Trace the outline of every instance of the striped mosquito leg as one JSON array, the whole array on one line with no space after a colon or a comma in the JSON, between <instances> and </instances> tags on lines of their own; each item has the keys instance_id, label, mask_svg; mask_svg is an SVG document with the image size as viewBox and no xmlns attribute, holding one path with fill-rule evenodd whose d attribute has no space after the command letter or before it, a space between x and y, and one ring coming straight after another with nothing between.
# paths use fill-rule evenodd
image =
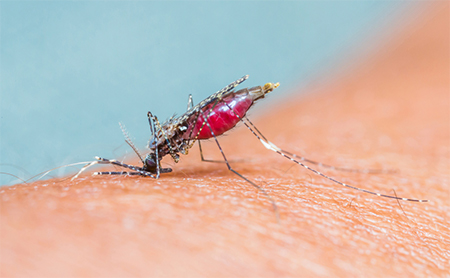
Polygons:
<instances>
[{"instance_id":1,"label":"striped mosquito leg","mask_svg":"<svg viewBox=\"0 0 450 278\"><path fill-rule=\"evenodd\" d=\"M346 184L326 175L310 167L305 165L291 157L282 152L282 150L275 146L273 143L260 140L263 145L270 150L271 150L296 163L318 175L319 175L336 183L349 188L374 195L376 195L382 197L389 198L406 201L417 202L428 202L428 200L424 200L405 198L388 195L378 193L359 188Z\"/></svg>"},{"instance_id":2,"label":"striped mosquito leg","mask_svg":"<svg viewBox=\"0 0 450 278\"><path fill-rule=\"evenodd\" d=\"M152 177L152 178L157 179L158 177L150 173L151 172L143 171L141 168L123 163L118 161L114 159L115 160L104 159L106 158L95 157L101 165L102 164L110 164L115 165L121 167L127 168L139 173L141 175ZM97 172L93 174L95 175L99 175L101 172ZM107 172L102 172L104 173L109 173Z\"/></svg>"},{"instance_id":3,"label":"striped mosquito leg","mask_svg":"<svg viewBox=\"0 0 450 278\"><path fill-rule=\"evenodd\" d=\"M153 136L153 139L155 139L156 133L155 127L154 125L158 124L159 126L159 122L155 116L154 117L150 111L148 111L147 115L150 128L151 132ZM159 179L161 171L160 166L160 164L158 160L159 155L158 152L158 148L156 147L155 151L156 163L157 167L156 168L156 176L153 178L158 179ZM152 175L149 176L153 177ZM145 164L145 163L146 162L142 163ZM153 122L154 124L151 123Z\"/></svg>"},{"instance_id":4,"label":"striped mosquito leg","mask_svg":"<svg viewBox=\"0 0 450 278\"><path fill-rule=\"evenodd\" d=\"M119 172L95 172L94 175L131 175L129 176L134 175L141 175L141 173L137 172L130 172L123 171Z\"/></svg>"},{"instance_id":5,"label":"striped mosquito leg","mask_svg":"<svg viewBox=\"0 0 450 278\"><path fill-rule=\"evenodd\" d=\"M210 124L209 125L208 117L205 117L204 113L202 113L202 115L205 119L206 124L210 130L217 145L220 151L229 170L231 171L249 183L264 195L266 196L271 203L275 212L276 218L278 223L280 223L280 217L278 207L275 201L264 189L248 179L241 174L234 170L229 163L219 143L217 138L214 134L213 130Z\"/></svg>"},{"instance_id":6,"label":"striped mosquito leg","mask_svg":"<svg viewBox=\"0 0 450 278\"><path fill-rule=\"evenodd\" d=\"M190 149L192 147L195 142L196 142L199 135L205 126L206 122L206 119L205 119L204 114L201 110L200 106L196 112L197 114L195 122L197 122L198 119L200 115L201 114L205 120L202 124L202 125L199 130L198 130L196 135L193 140L190 144L189 143L191 139L189 139L188 143ZM221 96L219 95L215 100L213 105L212 106L209 110L208 115L208 117L219 102ZM194 128L192 128L188 137L191 138ZM211 100L212 102L212 99ZM212 133L213 135L213 132ZM200 144L200 141L199 142Z\"/></svg>"},{"instance_id":7,"label":"striped mosquito leg","mask_svg":"<svg viewBox=\"0 0 450 278\"><path fill-rule=\"evenodd\" d=\"M158 130L160 130L166 142L169 149L170 154L175 162L177 163L179 162L179 158L176 153L176 152L172 146L171 145L168 137L161 125L156 116L152 115L151 112L148 112L148 115L149 121L151 117L153 121L157 126L158 128ZM156 148L156 153L158 150L158 148Z\"/></svg>"},{"instance_id":8,"label":"striped mosquito leg","mask_svg":"<svg viewBox=\"0 0 450 278\"><path fill-rule=\"evenodd\" d=\"M391 174L398 173L399 171L395 169L356 169L352 168L338 167L311 160L301 156L295 154L285 150L280 150L284 153L290 156L299 160L307 162L311 164L317 165L320 167L322 167L345 172L361 173L368 174ZM255 131L261 138L267 142L269 142L264 136L250 120L245 116L244 115L245 120L250 124Z\"/></svg>"},{"instance_id":9,"label":"striped mosquito leg","mask_svg":"<svg viewBox=\"0 0 450 278\"><path fill-rule=\"evenodd\" d=\"M194 130L194 125L190 130L190 131L187 142L188 148L186 149L190 149L194 145L197 140L196 138L201 131L203 127L203 124L201 128L197 133L197 135L196 135L194 140L191 142L192 135ZM188 110L193 108L193 98L191 94L189 94L187 109ZM195 118L194 122L195 124L198 120L200 113L200 107L197 107L196 111L195 112Z\"/></svg>"},{"instance_id":10,"label":"striped mosquito leg","mask_svg":"<svg viewBox=\"0 0 450 278\"><path fill-rule=\"evenodd\" d=\"M71 179L71 181L75 180L80 174L92 166L93 166L97 164L101 164L101 162L99 161L94 161L82 167L78 173L74 176Z\"/></svg>"},{"instance_id":11,"label":"striped mosquito leg","mask_svg":"<svg viewBox=\"0 0 450 278\"><path fill-rule=\"evenodd\" d=\"M266 139L258 135L249 125L245 120L240 117L234 112L232 108L228 106L229 108L244 124L260 141L266 148L275 152L282 156L303 167L315 173L316 174L334 182L343 186L356 190L370 194L382 197L400 200L406 201L417 202L428 202L428 200L424 200L405 198L394 196L382 194L375 192L370 191L352 186L339 181L320 172L298 161L284 152L284 151Z\"/></svg>"},{"instance_id":12,"label":"striped mosquito leg","mask_svg":"<svg viewBox=\"0 0 450 278\"><path fill-rule=\"evenodd\" d=\"M219 160L221 161L213 160L209 160L204 158L200 140L198 140L198 144L200 153L201 159L203 162L208 162L221 163L225 163L225 161ZM189 94L187 110L191 109L193 106L193 98L191 94ZM196 118L194 122L197 122L198 118L198 117L200 114L199 112L195 113L197 114ZM188 138L191 138L192 134L192 132L194 129L193 127L191 130ZM196 136L196 138L201 131L203 127L203 124L202 127L199 131ZM199 109L198 111L200 111ZM194 142L195 144L195 141Z\"/></svg>"},{"instance_id":13,"label":"striped mosquito leg","mask_svg":"<svg viewBox=\"0 0 450 278\"><path fill-rule=\"evenodd\" d=\"M370 174L395 174L399 172L397 169L356 169L352 168L338 167L314 161L287 151L286 150L282 150L282 152L292 157L302 161L322 167L340 171L345 172L357 173Z\"/></svg>"}]
</instances>

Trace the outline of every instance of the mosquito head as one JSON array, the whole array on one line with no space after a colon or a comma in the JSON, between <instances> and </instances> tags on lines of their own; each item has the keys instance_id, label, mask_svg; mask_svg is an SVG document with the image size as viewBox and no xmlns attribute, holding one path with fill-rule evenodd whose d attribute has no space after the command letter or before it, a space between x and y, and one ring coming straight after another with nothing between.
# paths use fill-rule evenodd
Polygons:
<instances>
[{"instance_id":1,"label":"mosquito head","mask_svg":"<svg viewBox=\"0 0 450 278\"><path fill-rule=\"evenodd\" d=\"M159 173L167 173L172 172L172 169L170 168L162 168L160 164L161 157L158 160L155 153L149 153L146 157L144 161L144 164L142 168L145 171L149 172L153 174L157 174L157 177L159 177L158 170L159 168Z\"/></svg>"},{"instance_id":2,"label":"mosquito head","mask_svg":"<svg viewBox=\"0 0 450 278\"><path fill-rule=\"evenodd\" d=\"M156 173L157 165L158 162L159 164L159 161L157 161L155 153L149 153L146 157L144 161L143 169L146 171L153 173Z\"/></svg>"}]
</instances>

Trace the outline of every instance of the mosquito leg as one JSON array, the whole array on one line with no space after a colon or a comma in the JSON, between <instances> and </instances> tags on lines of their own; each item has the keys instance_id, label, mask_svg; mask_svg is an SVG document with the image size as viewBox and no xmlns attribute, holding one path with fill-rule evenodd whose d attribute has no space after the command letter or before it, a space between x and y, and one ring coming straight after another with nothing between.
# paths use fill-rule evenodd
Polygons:
<instances>
[{"instance_id":1,"label":"mosquito leg","mask_svg":"<svg viewBox=\"0 0 450 278\"><path fill-rule=\"evenodd\" d=\"M168 137L157 118L157 117L152 115L151 112L148 112L149 121L151 116L153 121L158 128L161 132L166 142L169 149L170 155L171 155L173 160L177 163L179 162L179 157L176 153L175 149L172 146ZM158 156L157 151L158 153L158 148L155 149L156 155L157 158Z\"/></svg>"},{"instance_id":2,"label":"mosquito leg","mask_svg":"<svg viewBox=\"0 0 450 278\"><path fill-rule=\"evenodd\" d=\"M156 117L152 115L152 114L149 110L147 114L150 128L153 138L152 140L154 140L156 145L156 134L155 125L157 125L160 127L159 123ZM156 164L156 175L155 179L159 179L161 171L159 159L158 147L155 148ZM172 169L168 168L162 170L170 169L169 173Z\"/></svg>"},{"instance_id":3,"label":"mosquito leg","mask_svg":"<svg viewBox=\"0 0 450 278\"><path fill-rule=\"evenodd\" d=\"M222 163L225 161L221 161L209 160L204 159L203 153L200 140L198 140L198 143L200 152L201 160L204 162L218 162ZM191 94L189 94L188 101L187 110L191 109L193 106L193 98ZM197 122L199 114L197 111L197 114L195 122ZM192 127L191 132L191 134L189 136L190 139L193 129Z\"/></svg>"},{"instance_id":4,"label":"mosquito leg","mask_svg":"<svg viewBox=\"0 0 450 278\"><path fill-rule=\"evenodd\" d=\"M207 98L194 108L195 113L197 114L196 119L194 122L197 122L200 110L201 109L203 104L210 103L214 102L208 113L208 115L213 111L215 107L222 98L224 94L228 93L232 90L237 86L246 80L249 76L247 75L231 83L222 89ZM205 122L203 122L203 123L197 134L191 143L191 137L193 129L191 129L188 142L188 149L191 148L197 139L198 134L200 134L200 133L203 128L205 124ZM190 98L188 102L188 107L192 98L190 95Z\"/></svg>"},{"instance_id":5,"label":"mosquito leg","mask_svg":"<svg viewBox=\"0 0 450 278\"><path fill-rule=\"evenodd\" d=\"M191 109L193 106L193 98L191 94L189 94L188 99L188 101L187 110Z\"/></svg>"},{"instance_id":6,"label":"mosquito leg","mask_svg":"<svg viewBox=\"0 0 450 278\"><path fill-rule=\"evenodd\" d=\"M153 138L153 140L156 140L156 134L155 125L157 125L158 124L160 126L158 121L156 117L151 114L153 113L149 112L148 113L148 119L150 128ZM156 169L156 179L159 179L160 175L160 173L167 173L172 172L172 169L170 168L161 168L160 164L161 163L157 162ZM155 157L158 158L159 156L159 152L158 148L155 148Z\"/></svg>"},{"instance_id":7,"label":"mosquito leg","mask_svg":"<svg viewBox=\"0 0 450 278\"><path fill-rule=\"evenodd\" d=\"M189 138L187 142L188 148L186 149L190 149L197 140L198 135L199 135L202 130L204 126L204 122L203 124L199 130L198 130L196 135L195 138L194 138L191 143L191 140L194 129L194 127L191 128L190 131L188 138ZM195 121L193 122L197 122L199 118L200 114L200 106L198 106L195 111ZM188 104L188 110L192 108L193 106L193 98L191 94L189 95ZM212 110L218 102L218 99L216 99L214 104L210 111L211 112Z\"/></svg>"},{"instance_id":8,"label":"mosquito leg","mask_svg":"<svg viewBox=\"0 0 450 278\"><path fill-rule=\"evenodd\" d=\"M336 183L349 188L370 194L375 195L382 197L400 200L406 201L417 202L428 202L428 200L424 200L405 198L389 195L382 194L375 192L370 191L352 186L339 181L320 172L298 161L269 141L261 136L257 134L257 132L251 128L249 124L243 119L237 115L232 108L227 105L229 108L244 124L260 141L266 148L275 152L282 156L303 167L313 172L318 175L323 177Z\"/></svg>"},{"instance_id":9,"label":"mosquito leg","mask_svg":"<svg viewBox=\"0 0 450 278\"><path fill-rule=\"evenodd\" d=\"M225 163L225 161L219 160L212 160L206 159L204 158L200 140L198 140L198 144L201 158L201 161L204 162L221 163ZM189 94L188 101L187 110L191 109L193 106L193 98L191 94ZM197 110L196 114L196 118L194 122L197 122L200 114L200 110ZM216 99L216 101L210 111L212 111L217 104L218 103L218 99ZM191 138L193 128L192 128L188 138ZM203 125L202 127L198 133L200 133L203 128Z\"/></svg>"},{"instance_id":10,"label":"mosquito leg","mask_svg":"<svg viewBox=\"0 0 450 278\"><path fill-rule=\"evenodd\" d=\"M391 174L398 173L398 170L394 169L355 169L351 168L339 167L334 166L311 160L301 156L299 156L295 154L285 150L282 150L284 153L299 160L307 162L322 167L340 171L347 172L359 173L370 174ZM270 142L264 136L250 120L245 116L244 115L245 120L250 124L255 131L261 138L267 142Z\"/></svg>"},{"instance_id":11,"label":"mosquito leg","mask_svg":"<svg viewBox=\"0 0 450 278\"><path fill-rule=\"evenodd\" d=\"M120 172L95 172L94 175L141 175L141 173L137 172L130 172L122 171Z\"/></svg>"},{"instance_id":12,"label":"mosquito leg","mask_svg":"<svg viewBox=\"0 0 450 278\"><path fill-rule=\"evenodd\" d=\"M202 149L200 140L198 140L198 143L200 152L201 160L202 162L219 163L225 163L225 161L221 160L215 160L205 159L203 155L203 151ZM243 159L232 159L234 160L229 160L229 162L237 163L240 162L245 162L245 160Z\"/></svg>"},{"instance_id":13,"label":"mosquito leg","mask_svg":"<svg viewBox=\"0 0 450 278\"><path fill-rule=\"evenodd\" d=\"M78 173L74 176L71 179L71 181L75 180L80 174L92 166L96 165L97 164L101 164L101 162L97 160L98 161L94 161L82 167Z\"/></svg>"},{"instance_id":14,"label":"mosquito leg","mask_svg":"<svg viewBox=\"0 0 450 278\"><path fill-rule=\"evenodd\" d=\"M204 158L200 140L198 140L199 149L200 153L201 159L203 162L209 162L224 163L224 161L209 160L205 159ZM191 94L189 94L188 101L187 110L191 109L193 106L193 98ZM199 111L201 110L197 110L196 113L196 118L194 122L197 122L200 114ZM188 137L190 139L194 128L192 128ZM203 128L203 126L202 126L197 135L200 133ZM214 108L218 101L216 99L216 103L213 105L213 109ZM188 143L189 145L189 142Z\"/></svg>"},{"instance_id":15,"label":"mosquito leg","mask_svg":"<svg viewBox=\"0 0 450 278\"><path fill-rule=\"evenodd\" d=\"M195 136L195 139L191 139L194 130L194 126L193 125L190 129L189 135L188 138L187 143L186 143L188 147L186 148L188 149L192 148L192 147L195 143L197 140ZM196 112L195 113L196 117L194 122L197 122L200 114L199 112L200 108L197 108ZM197 135L201 132L201 128L197 133ZM192 143L191 141L192 140Z\"/></svg>"},{"instance_id":16,"label":"mosquito leg","mask_svg":"<svg viewBox=\"0 0 450 278\"><path fill-rule=\"evenodd\" d=\"M289 152L285 150L281 150L288 155L298 159L318 166L321 167L327 168L344 172L358 173L369 174L394 174L399 172L398 170L394 169L356 169L352 168L338 167L311 160L306 158Z\"/></svg>"},{"instance_id":17,"label":"mosquito leg","mask_svg":"<svg viewBox=\"0 0 450 278\"><path fill-rule=\"evenodd\" d=\"M103 158L97 157L95 157L97 161L94 161L83 167L71 180L72 181L75 179L83 172L87 169L94 165L99 164L110 164L125 168L127 168L137 172L144 176L148 176L157 179L157 177L149 172L145 171L144 172L141 168L123 163L116 160L111 160ZM110 172L101 172L105 174Z\"/></svg>"},{"instance_id":18,"label":"mosquito leg","mask_svg":"<svg viewBox=\"0 0 450 278\"><path fill-rule=\"evenodd\" d=\"M200 140L198 140L199 150L200 150L201 160L205 162L217 162L215 161L209 160L205 160L203 156L203 154ZM189 94L188 101L187 110L191 109L193 106L193 98L191 94ZM199 114L199 112L198 114L199 109L196 114L197 114L196 117L195 122L197 122ZM191 132L188 138L191 138L192 133L193 129L192 127ZM222 161L216 161L219 162L224 162Z\"/></svg>"},{"instance_id":19,"label":"mosquito leg","mask_svg":"<svg viewBox=\"0 0 450 278\"><path fill-rule=\"evenodd\" d=\"M130 169L139 173L142 175L151 177L155 179L157 179L157 176L154 175L147 171L143 171L140 167L135 166L126 164L118 161L114 159L114 160L105 159L105 158L96 157L96 159L100 162L104 164L110 164L115 165L121 167Z\"/></svg>"},{"instance_id":20,"label":"mosquito leg","mask_svg":"<svg viewBox=\"0 0 450 278\"><path fill-rule=\"evenodd\" d=\"M202 149L200 139L198 142L200 153L202 163L203 162L221 163L226 163L225 161L221 160L214 160L206 159L204 158Z\"/></svg>"},{"instance_id":21,"label":"mosquito leg","mask_svg":"<svg viewBox=\"0 0 450 278\"><path fill-rule=\"evenodd\" d=\"M204 116L203 112L202 114L205 119L206 124L210 130L217 145L220 151L229 170L231 171L249 183L268 198L270 202L271 202L276 215L277 222L279 223L280 221L280 217L278 207L275 201L274 200L264 189L248 179L241 174L234 170L229 163L219 143L217 138L214 134L213 130L209 123L208 118Z\"/></svg>"}]
</instances>

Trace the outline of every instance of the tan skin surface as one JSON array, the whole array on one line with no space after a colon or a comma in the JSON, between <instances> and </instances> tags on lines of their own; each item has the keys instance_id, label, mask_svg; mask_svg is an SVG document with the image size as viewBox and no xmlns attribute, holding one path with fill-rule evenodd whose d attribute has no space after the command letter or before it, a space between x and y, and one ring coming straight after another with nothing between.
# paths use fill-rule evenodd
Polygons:
<instances>
[{"instance_id":1,"label":"tan skin surface","mask_svg":"<svg viewBox=\"0 0 450 278\"><path fill-rule=\"evenodd\" d=\"M352 185L387 194L393 194L393 188L399 196L432 200L428 203L400 202L404 212L395 200L377 197L342 187L311 172L264 148L244 126L219 139L228 158L246 160L232 164L236 170L263 187L276 201L280 211L281 223L277 225L274 212L268 200L250 185L226 169L225 164L201 163L197 147L176 166L168 157L163 166L173 166L175 172L161 176L160 180L138 177L100 176L85 175L72 182L62 178L1 188L1 276L49 277L54 276L210 276L337 276L341 277L370 276L450 276L449 144L450 140L449 116L449 4L441 1L439 8L431 9L374 57L336 83L310 89L315 93L289 100L289 104L266 101L264 117L253 117L254 122L267 137L278 146L309 158L333 165L360 168L397 168L400 173L375 175L346 173L315 167L320 171ZM204 144L205 157L215 159L221 158L213 142Z\"/></svg>"}]
</instances>

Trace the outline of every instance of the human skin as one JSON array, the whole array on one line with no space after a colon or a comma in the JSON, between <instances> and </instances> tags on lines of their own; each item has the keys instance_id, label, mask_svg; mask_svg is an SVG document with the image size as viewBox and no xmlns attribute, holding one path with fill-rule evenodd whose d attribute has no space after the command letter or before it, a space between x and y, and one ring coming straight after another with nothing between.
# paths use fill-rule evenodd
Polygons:
<instances>
[{"instance_id":1,"label":"human skin","mask_svg":"<svg viewBox=\"0 0 450 278\"><path fill-rule=\"evenodd\" d=\"M322 172L351 185L386 194L422 199L430 199L429 203L398 202L345 188L321 177L264 148L243 125L226 136L219 137L223 149L235 170L264 188L276 202L280 212L279 224L268 199L220 163L201 163L196 147L177 165L168 158L163 160L163 167L173 167L174 171L157 180L142 177L100 176L84 175L75 180L55 179L0 188L1 221L0 232L0 273L1 277L108 276L207 276L212 277L233 276L321 276L325 277L449 276L450 262L449 193L450 128L449 3L442 2L433 7L369 59L335 81L310 87L311 94L292 97L286 102L261 101L259 116L250 117L268 139L281 148L327 164L363 169L371 168L398 169L397 173L376 175L348 173L315 167ZM221 159L213 141L202 145L207 159ZM266 98L282 89L283 84Z\"/></svg>"}]
</instances>

